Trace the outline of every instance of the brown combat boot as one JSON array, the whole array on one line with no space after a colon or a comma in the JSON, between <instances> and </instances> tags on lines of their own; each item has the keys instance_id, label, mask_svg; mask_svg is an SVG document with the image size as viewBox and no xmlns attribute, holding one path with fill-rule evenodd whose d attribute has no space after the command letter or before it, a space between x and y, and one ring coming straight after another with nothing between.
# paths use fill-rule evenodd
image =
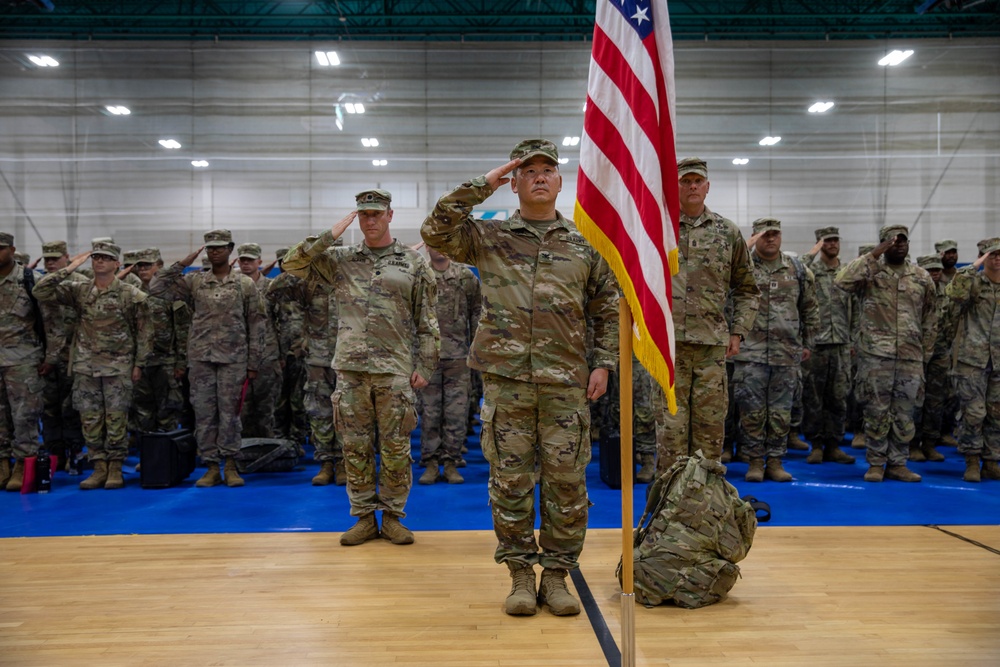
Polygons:
<instances>
[{"instance_id":1,"label":"brown combat boot","mask_svg":"<svg viewBox=\"0 0 1000 667\"><path fill-rule=\"evenodd\" d=\"M981 478L991 480L1000 480L1000 464L995 460L983 460L982 463Z\"/></svg>"},{"instance_id":2,"label":"brown combat boot","mask_svg":"<svg viewBox=\"0 0 1000 667\"><path fill-rule=\"evenodd\" d=\"M648 484L654 479L655 473L655 454L640 454L639 459L641 466L636 476L636 482L643 484ZM723 459L727 452L725 449L723 452Z\"/></svg>"},{"instance_id":3,"label":"brown combat boot","mask_svg":"<svg viewBox=\"0 0 1000 667\"><path fill-rule=\"evenodd\" d=\"M833 438L824 445L823 452L823 460L826 462L831 462L843 464L855 464L856 458L846 453L841 449L837 438Z\"/></svg>"},{"instance_id":4,"label":"brown combat boot","mask_svg":"<svg viewBox=\"0 0 1000 667\"><path fill-rule=\"evenodd\" d=\"M334 468L334 484L337 486L345 486L347 483L346 465L343 459L341 459L336 461Z\"/></svg>"},{"instance_id":5,"label":"brown combat boot","mask_svg":"<svg viewBox=\"0 0 1000 667\"><path fill-rule=\"evenodd\" d=\"M508 563L512 584L511 589L505 601L504 610L507 615L535 615L537 611L537 598L535 573L532 566L516 567Z\"/></svg>"},{"instance_id":6,"label":"brown combat boot","mask_svg":"<svg viewBox=\"0 0 1000 667\"><path fill-rule=\"evenodd\" d=\"M793 480L792 475L783 469L781 458L772 457L767 459L765 471L765 477L773 481L780 482L789 482Z\"/></svg>"},{"instance_id":7,"label":"brown combat boot","mask_svg":"<svg viewBox=\"0 0 1000 667\"><path fill-rule=\"evenodd\" d=\"M234 458L230 457L226 461L223 473L225 483L227 487L241 487L245 485L245 482L238 472Z\"/></svg>"},{"instance_id":8,"label":"brown combat boot","mask_svg":"<svg viewBox=\"0 0 1000 667\"><path fill-rule=\"evenodd\" d=\"M824 446L817 437L813 439L813 443L812 450L807 457L805 461L809 464L821 464L824 460Z\"/></svg>"},{"instance_id":9,"label":"brown combat boot","mask_svg":"<svg viewBox=\"0 0 1000 667\"><path fill-rule=\"evenodd\" d=\"M965 455L965 464L966 466L962 481L978 483L981 481L980 457L977 455Z\"/></svg>"},{"instance_id":10,"label":"brown combat boot","mask_svg":"<svg viewBox=\"0 0 1000 667\"><path fill-rule=\"evenodd\" d=\"M218 462L211 462L207 464L207 469L203 476L196 481L195 486L201 488L213 487L222 483L222 478Z\"/></svg>"},{"instance_id":11,"label":"brown combat boot","mask_svg":"<svg viewBox=\"0 0 1000 667\"><path fill-rule=\"evenodd\" d=\"M932 462L941 462L945 460L945 457L935 447L935 443L924 441L921 448L926 460Z\"/></svg>"},{"instance_id":12,"label":"brown combat boot","mask_svg":"<svg viewBox=\"0 0 1000 667\"><path fill-rule=\"evenodd\" d=\"M953 447L957 447L958 443L954 436L950 434L946 434L941 436L940 440L940 444L946 446Z\"/></svg>"},{"instance_id":13,"label":"brown combat boot","mask_svg":"<svg viewBox=\"0 0 1000 667\"><path fill-rule=\"evenodd\" d=\"M553 615L560 616L574 615L579 614L581 609L579 602L569 591L564 581L569 571L546 568L542 572L537 599L539 605L548 605L549 610Z\"/></svg>"},{"instance_id":14,"label":"brown combat boot","mask_svg":"<svg viewBox=\"0 0 1000 667\"><path fill-rule=\"evenodd\" d=\"M751 458L749 464L749 469L745 476L745 481L750 482L762 482L764 477L764 458Z\"/></svg>"},{"instance_id":15,"label":"brown combat boot","mask_svg":"<svg viewBox=\"0 0 1000 667\"><path fill-rule=\"evenodd\" d=\"M921 448L919 443L910 442L909 447L909 451L908 460L915 462L925 462L926 458Z\"/></svg>"},{"instance_id":16,"label":"brown combat boot","mask_svg":"<svg viewBox=\"0 0 1000 667\"><path fill-rule=\"evenodd\" d=\"M733 457L732 446L731 444L724 444L720 459L721 464L727 464L731 462Z\"/></svg>"},{"instance_id":17,"label":"brown combat boot","mask_svg":"<svg viewBox=\"0 0 1000 667\"><path fill-rule=\"evenodd\" d=\"M107 490L111 490L123 488L125 484L122 473L122 468L123 462L120 460L113 460L108 463L108 469L107 478L104 487Z\"/></svg>"},{"instance_id":18,"label":"brown combat boot","mask_svg":"<svg viewBox=\"0 0 1000 667\"><path fill-rule=\"evenodd\" d=\"M11 476L10 460L6 457L2 457L0 460L0 488L5 488Z\"/></svg>"},{"instance_id":19,"label":"brown combat boot","mask_svg":"<svg viewBox=\"0 0 1000 667\"><path fill-rule=\"evenodd\" d=\"M379 537L379 531L374 512L373 513L360 517L355 525L343 534L340 539L341 546L355 546Z\"/></svg>"},{"instance_id":20,"label":"brown combat boot","mask_svg":"<svg viewBox=\"0 0 1000 667\"><path fill-rule=\"evenodd\" d=\"M789 432L787 443L787 447L789 450L808 451L810 448L809 444L802 440L798 433Z\"/></svg>"},{"instance_id":21,"label":"brown combat boot","mask_svg":"<svg viewBox=\"0 0 1000 667\"><path fill-rule=\"evenodd\" d=\"M888 465L884 476L889 479L906 482L920 482L922 478L920 475L908 469L905 464L901 465Z\"/></svg>"},{"instance_id":22,"label":"brown combat boot","mask_svg":"<svg viewBox=\"0 0 1000 667\"><path fill-rule=\"evenodd\" d=\"M88 478L80 482L79 488L83 490L92 490L104 487L108 477L108 462L103 460L98 460L94 462L94 471Z\"/></svg>"},{"instance_id":23,"label":"brown combat boot","mask_svg":"<svg viewBox=\"0 0 1000 667\"><path fill-rule=\"evenodd\" d=\"M465 481L461 474L458 471L455 463L449 461L444 464L443 471L444 479L450 484L461 484Z\"/></svg>"},{"instance_id":24,"label":"brown combat boot","mask_svg":"<svg viewBox=\"0 0 1000 667\"><path fill-rule=\"evenodd\" d=\"M314 486L322 486L329 485L333 479L335 473L334 468L334 463L329 460L322 463L319 473L312 478L311 483Z\"/></svg>"},{"instance_id":25,"label":"brown combat boot","mask_svg":"<svg viewBox=\"0 0 1000 667\"><path fill-rule=\"evenodd\" d=\"M851 448L858 449L866 449L866 435L862 432L859 433L855 433L851 442Z\"/></svg>"},{"instance_id":26,"label":"brown combat boot","mask_svg":"<svg viewBox=\"0 0 1000 667\"><path fill-rule=\"evenodd\" d=\"M414 543L414 536L412 532L402 524L397 516L383 512L383 517L381 531L381 537L397 545L406 545Z\"/></svg>"},{"instance_id":27,"label":"brown combat boot","mask_svg":"<svg viewBox=\"0 0 1000 667\"><path fill-rule=\"evenodd\" d=\"M7 482L4 488L8 491L17 492L21 490L23 484L24 470L24 459L16 459L15 465Z\"/></svg>"},{"instance_id":28,"label":"brown combat boot","mask_svg":"<svg viewBox=\"0 0 1000 667\"><path fill-rule=\"evenodd\" d=\"M423 473L418 479L418 483L424 485L431 485L435 484L439 476L439 465L437 459L431 459L426 462L426 467Z\"/></svg>"},{"instance_id":29,"label":"brown combat boot","mask_svg":"<svg viewBox=\"0 0 1000 667\"><path fill-rule=\"evenodd\" d=\"M882 482L884 477L884 466L871 464L868 471L864 474L864 481L869 482Z\"/></svg>"}]
</instances>

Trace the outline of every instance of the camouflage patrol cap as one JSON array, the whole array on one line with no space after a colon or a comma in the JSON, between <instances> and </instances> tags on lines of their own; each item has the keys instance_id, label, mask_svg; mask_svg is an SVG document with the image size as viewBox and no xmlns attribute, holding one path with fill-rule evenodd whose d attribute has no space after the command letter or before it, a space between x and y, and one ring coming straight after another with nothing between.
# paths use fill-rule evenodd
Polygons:
<instances>
[{"instance_id":1,"label":"camouflage patrol cap","mask_svg":"<svg viewBox=\"0 0 1000 667\"><path fill-rule=\"evenodd\" d=\"M29 264L31 258L29 253L23 252L15 252L13 256L14 256L15 261L25 265Z\"/></svg>"},{"instance_id":2,"label":"camouflage patrol cap","mask_svg":"<svg viewBox=\"0 0 1000 667\"><path fill-rule=\"evenodd\" d=\"M12 234L5 232L0 232L0 247L9 247L14 245L14 238Z\"/></svg>"},{"instance_id":3,"label":"camouflage patrol cap","mask_svg":"<svg viewBox=\"0 0 1000 667\"><path fill-rule=\"evenodd\" d=\"M839 228L834 226L826 227L815 230L815 235L816 241L824 241L836 238L839 239L840 235Z\"/></svg>"},{"instance_id":4,"label":"camouflage patrol cap","mask_svg":"<svg viewBox=\"0 0 1000 667\"><path fill-rule=\"evenodd\" d=\"M984 239L977 243L977 247L982 255L986 255L998 250L1000 250L1000 237L992 237L994 238Z\"/></svg>"},{"instance_id":5,"label":"camouflage patrol cap","mask_svg":"<svg viewBox=\"0 0 1000 667\"><path fill-rule=\"evenodd\" d=\"M122 261L124 265L128 266L136 263L137 261L136 257L139 251L137 250L130 250L124 252L122 256Z\"/></svg>"},{"instance_id":6,"label":"camouflage patrol cap","mask_svg":"<svg viewBox=\"0 0 1000 667\"><path fill-rule=\"evenodd\" d=\"M388 191L381 189L372 189L360 192L356 196L356 207L357 211L366 210L384 211L390 209L391 199L391 195Z\"/></svg>"},{"instance_id":7,"label":"camouflage patrol cap","mask_svg":"<svg viewBox=\"0 0 1000 667\"><path fill-rule=\"evenodd\" d=\"M700 175L704 178L708 179L708 170L706 161L699 157L685 157L677 161L678 179L689 173L694 173Z\"/></svg>"},{"instance_id":8,"label":"camouflage patrol cap","mask_svg":"<svg viewBox=\"0 0 1000 667\"><path fill-rule=\"evenodd\" d=\"M905 225L891 224L882 227L879 232L879 238L882 243L890 238L894 238L900 234L904 235L908 240L909 236L909 230Z\"/></svg>"},{"instance_id":9,"label":"camouflage patrol cap","mask_svg":"<svg viewBox=\"0 0 1000 667\"><path fill-rule=\"evenodd\" d=\"M92 244L91 255L99 255L111 257L117 261L121 261L121 248L117 245L111 242L105 241L97 241Z\"/></svg>"},{"instance_id":10,"label":"camouflage patrol cap","mask_svg":"<svg viewBox=\"0 0 1000 667\"><path fill-rule=\"evenodd\" d=\"M276 250L276 260L282 261L290 249L289 247L283 247Z\"/></svg>"},{"instance_id":11,"label":"camouflage patrol cap","mask_svg":"<svg viewBox=\"0 0 1000 667\"><path fill-rule=\"evenodd\" d=\"M256 243L245 243L238 246L237 251L238 257L241 259L260 259L262 255L262 250L260 245Z\"/></svg>"},{"instance_id":12,"label":"camouflage patrol cap","mask_svg":"<svg viewBox=\"0 0 1000 667\"><path fill-rule=\"evenodd\" d=\"M866 254L870 253L876 246L876 244L864 244L859 246L858 255L859 257Z\"/></svg>"},{"instance_id":13,"label":"camouflage patrol cap","mask_svg":"<svg viewBox=\"0 0 1000 667\"><path fill-rule=\"evenodd\" d=\"M43 243L42 248L42 258L59 258L69 253L66 241L51 241Z\"/></svg>"},{"instance_id":14,"label":"camouflage patrol cap","mask_svg":"<svg viewBox=\"0 0 1000 667\"><path fill-rule=\"evenodd\" d=\"M153 264L161 262L162 260L161 254L159 249L155 247L152 247L136 251L135 263L148 263Z\"/></svg>"},{"instance_id":15,"label":"camouflage patrol cap","mask_svg":"<svg viewBox=\"0 0 1000 667\"><path fill-rule=\"evenodd\" d=\"M935 251L939 253L951 250L957 250L958 246L956 241L951 239L944 239L939 241L934 244Z\"/></svg>"},{"instance_id":16,"label":"camouflage patrol cap","mask_svg":"<svg viewBox=\"0 0 1000 667\"><path fill-rule=\"evenodd\" d=\"M91 244L102 242L114 243L113 237L96 237L91 239Z\"/></svg>"},{"instance_id":17,"label":"camouflage patrol cap","mask_svg":"<svg viewBox=\"0 0 1000 667\"><path fill-rule=\"evenodd\" d=\"M226 229L216 229L208 232L204 234L204 245L207 247L218 247L233 245L232 235L231 231Z\"/></svg>"},{"instance_id":18,"label":"camouflage patrol cap","mask_svg":"<svg viewBox=\"0 0 1000 667\"><path fill-rule=\"evenodd\" d=\"M773 218L765 217L767 218L759 218L752 223L752 235L760 234L770 231L781 231L781 221Z\"/></svg>"},{"instance_id":19,"label":"camouflage patrol cap","mask_svg":"<svg viewBox=\"0 0 1000 667\"><path fill-rule=\"evenodd\" d=\"M939 269L943 270L943 265L939 256L937 255L925 255L917 257L917 265L927 270L934 269Z\"/></svg>"},{"instance_id":20,"label":"camouflage patrol cap","mask_svg":"<svg viewBox=\"0 0 1000 667\"><path fill-rule=\"evenodd\" d=\"M509 156L511 160L518 159L524 162L533 157L537 156L541 156L550 160L555 164L559 164L558 150L555 144L547 140L541 139L527 139L518 143L512 150Z\"/></svg>"}]
</instances>

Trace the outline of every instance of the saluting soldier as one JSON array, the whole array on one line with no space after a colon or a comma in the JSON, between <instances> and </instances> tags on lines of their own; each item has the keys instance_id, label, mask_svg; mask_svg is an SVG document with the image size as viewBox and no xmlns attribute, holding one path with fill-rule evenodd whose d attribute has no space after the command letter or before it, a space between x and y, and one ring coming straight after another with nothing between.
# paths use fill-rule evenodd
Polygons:
<instances>
[{"instance_id":1,"label":"saluting soldier","mask_svg":"<svg viewBox=\"0 0 1000 667\"><path fill-rule=\"evenodd\" d=\"M276 323L279 316L277 302L270 300L266 296L271 279L261 273L262 259L262 249L258 243L244 243L236 249L240 271L252 280L259 293L266 312L264 345L257 376L249 383L241 415L243 437L256 437L271 438L275 436L275 411L282 384L282 358L280 352Z\"/></svg>"}]
</instances>

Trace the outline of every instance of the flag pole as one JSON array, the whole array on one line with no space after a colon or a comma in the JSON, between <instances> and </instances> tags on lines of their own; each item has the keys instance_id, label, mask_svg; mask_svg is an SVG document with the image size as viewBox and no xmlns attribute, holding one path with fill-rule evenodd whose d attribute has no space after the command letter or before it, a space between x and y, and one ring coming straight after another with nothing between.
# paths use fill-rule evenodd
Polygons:
<instances>
[{"instance_id":1,"label":"flag pole","mask_svg":"<svg viewBox=\"0 0 1000 667\"><path fill-rule=\"evenodd\" d=\"M622 502L622 590L621 605L622 609L621 644L622 667L635 667L634 601L633 578L633 440L632 321L631 312L626 298L619 297L619 344L620 444Z\"/></svg>"}]
</instances>

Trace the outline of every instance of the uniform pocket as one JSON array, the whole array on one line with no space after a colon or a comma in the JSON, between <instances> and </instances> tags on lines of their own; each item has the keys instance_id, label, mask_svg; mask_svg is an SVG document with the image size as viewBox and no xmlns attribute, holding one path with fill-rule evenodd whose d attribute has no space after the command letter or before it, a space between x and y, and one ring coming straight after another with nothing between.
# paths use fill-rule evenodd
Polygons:
<instances>
[{"instance_id":1,"label":"uniform pocket","mask_svg":"<svg viewBox=\"0 0 1000 667\"><path fill-rule=\"evenodd\" d=\"M342 418L340 414L340 405L342 397L342 391L338 389L334 391L331 396L333 428L335 432L339 432L342 421Z\"/></svg>"},{"instance_id":2,"label":"uniform pocket","mask_svg":"<svg viewBox=\"0 0 1000 667\"><path fill-rule=\"evenodd\" d=\"M495 414L495 404L490 402L484 401L480 414L481 428L481 435L480 439L481 447L485 460L492 466L499 466L499 458L496 444L494 418Z\"/></svg>"},{"instance_id":3,"label":"uniform pocket","mask_svg":"<svg viewBox=\"0 0 1000 667\"><path fill-rule=\"evenodd\" d=\"M576 462L577 469L584 469L590 463L592 456L592 443L590 439L590 431L591 421L589 408L585 407L577 412L578 429L579 428L577 441L578 447Z\"/></svg>"}]
</instances>

